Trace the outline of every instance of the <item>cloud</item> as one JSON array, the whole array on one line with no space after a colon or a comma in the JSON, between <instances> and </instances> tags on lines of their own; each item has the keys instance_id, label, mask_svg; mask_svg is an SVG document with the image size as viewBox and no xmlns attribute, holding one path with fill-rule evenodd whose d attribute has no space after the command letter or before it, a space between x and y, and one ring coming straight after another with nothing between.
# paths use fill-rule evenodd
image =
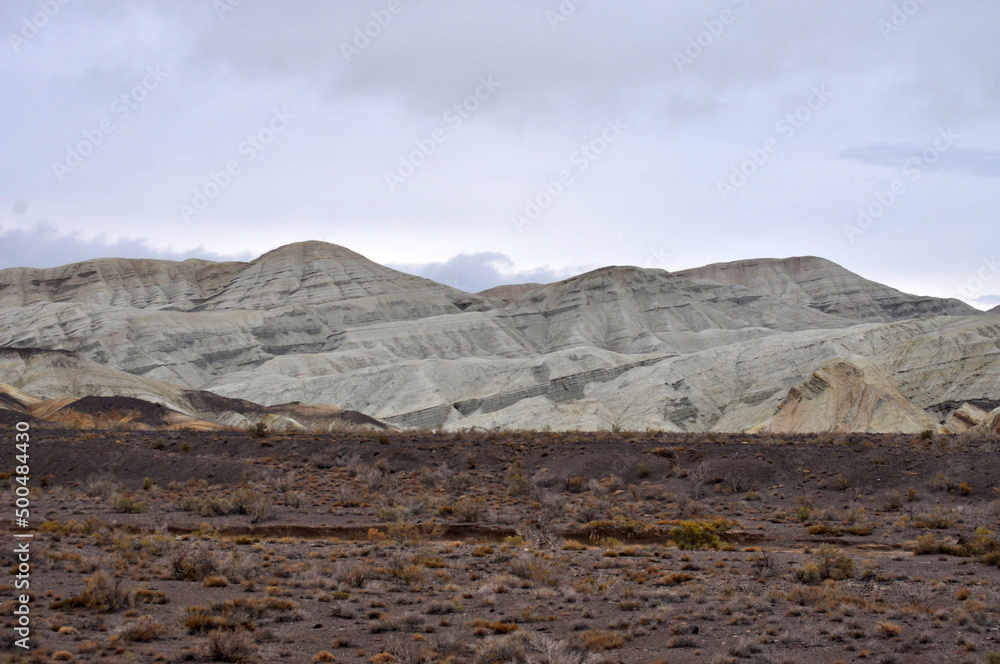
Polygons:
<instances>
[{"instance_id":1,"label":"cloud","mask_svg":"<svg viewBox=\"0 0 1000 664\"><path fill-rule=\"evenodd\" d=\"M990 309L1000 305L1000 294L992 294L975 298L972 302L973 306L980 308Z\"/></svg>"},{"instance_id":2,"label":"cloud","mask_svg":"<svg viewBox=\"0 0 1000 664\"><path fill-rule=\"evenodd\" d=\"M178 257L200 245L224 254L256 255L274 246L307 239L333 240L378 261L442 270L462 252L497 252L515 263L485 261L442 275L471 289L517 280L548 281L563 274L516 274L524 266L645 264L653 247L666 247L686 265L756 256L819 254L891 283L921 279L944 291L983 250L994 250L1000 188L984 186L983 176L997 176L1000 145L1000 11L986 11L987 0L926 4L888 36L879 29L900 0L859 3L803 3L720 0L612 4L553 0L483 0L471 3L405 0L391 22L385 15L388 0L252 2L90 0L66 4L38 33L0 57L0 125L9 129L0 145L1 215L17 198L32 201L32 218L57 229L17 237L41 243L38 250L4 248L6 264L50 264L110 253ZM949 174L910 192L855 243L842 230L872 198L872 163L895 166L933 142L938 127L955 127L962 139L936 164ZM718 187L776 136L781 147L734 196L722 197ZM522 234L512 221L565 170L574 180ZM574 159L615 118L626 126L624 137L593 162ZM39 9L37 0L0 3L0 25L16 33ZM260 136L277 107L296 118L264 151L240 148ZM141 100L122 106L147 76L147 66L161 69L165 80ZM218 193L190 224L180 211L204 190ZM803 107L813 86L827 86L833 97L818 113ZM481 76L491 76L502 85L484 101L472 97ZM776 132L779 124L804 112L811 118L789 138ZM84 150L88 155L68 175L54 166ZM412 168L404 184L390 190L386 175ZM551 11L568 11L567 20L552 24ZM15 212L11 225L26 228L28 220ZM232 161L240 172L231 178L223 171Z\"/></svg>"},{"instance_id":3,"label":"cloud","mask_svg":"<svg viewBox=\"0 0 1000 664\"><path fill-rule=\"evenodd\" d=\"M872 144L843 150L837 154L839 158L872 165L903 168L908 164L915 164L914 159L921 160L919 164L925 164L929 167L958 171L990 177L1000 177L1000 151L963 148L937 149L932 141L923 146L908 144Z\"/></svg>"},{"instance_id":4,"label":"cloud","mask_svg":"<svg viewBox=\"0 0 1000 664\"><path fill-rule=\"evenodd\" d=\"M252 255L224 255L201 248L183 252L153 248L145 239L123 239L110 241L102 234L89 238L82 235L61 233L51 225L39 223L27 228L0 228L0 269L19 267L48 268L99 258L113 257L120 258L142 258L180 261L191 258L199 258L215 261L250 260Z\"/></svg>"},{"instance_id":5,"label":"cloud","mask_svg":"<svg viewBox=\"0 0 1000 664\"><path fill-rule=\"evenodd\" d=\"M516 270L514 262L505 254L494 252L479 252L469 254L465 253L454 256L446 261L423 264L389 264L394 269L424 277L469 292L476 293L502 284L535 283L550 283L568 278L585 270L585 268L554 269L545 267L528 270Z\"/></svg>"}]
</instances>

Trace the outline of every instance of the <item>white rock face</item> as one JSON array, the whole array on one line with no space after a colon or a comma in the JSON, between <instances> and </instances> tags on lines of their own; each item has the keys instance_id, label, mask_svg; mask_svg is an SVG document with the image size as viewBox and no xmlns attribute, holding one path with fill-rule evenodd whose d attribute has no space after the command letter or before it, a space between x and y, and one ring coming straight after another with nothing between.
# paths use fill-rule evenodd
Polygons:
<instances>
[{"instance_id":1,"label":"white rock face","mask_svg":"<svg viewBox=\"0 0 1000 664\"><path fill-rule=\"evenodd\" d=\"M310 241L279 248L249 263L182 262L107 259L44 270L20 269L0 271L0 346L70 350L93 362L85 371L55 364L33 367L18 358L0 354L0 381L48 398L83 394L117 394L182 404L184 390L205 390L270 406L290 402L333 404L402 426L600 429L614 426L689 431L741 431L768 426L807 430L929 427L919 412L943 404L1000 400L1000 319L955 301L911 296L862 278L820 258L744 261L675 273L630 267L604 268L554 284L507 287L475 295L386 268L336 245ZM818 372L831 380L816 398L783 403Z\"/></svg>"}]
</instances>

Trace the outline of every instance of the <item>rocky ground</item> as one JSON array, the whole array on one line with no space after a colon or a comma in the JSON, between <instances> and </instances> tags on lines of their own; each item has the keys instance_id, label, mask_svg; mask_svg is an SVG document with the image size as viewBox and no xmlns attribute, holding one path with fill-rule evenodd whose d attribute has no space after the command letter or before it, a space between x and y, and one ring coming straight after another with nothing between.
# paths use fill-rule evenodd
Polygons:
<instances>
[{"instance_id":1,"label":"rocky ground","mask_svg":"<svg viewBox=\"0 0 1000 664\"><path fill-rule=\"evenodd\" d=\"M1000 524L1000 479L995 439L960 436L727 436L644 433L491 433L363 432L332 435L275 435L259 432L149 433L42 429L31 432L34 650L24 655L5 638L2 661L458 662L991 662L1000 661L1000 544L992 533ZM11 635L16 594L12 575L0 588L4 629ZM5 567L16 564L12 544L0 552Z\"/></svg>"}]
</instances>

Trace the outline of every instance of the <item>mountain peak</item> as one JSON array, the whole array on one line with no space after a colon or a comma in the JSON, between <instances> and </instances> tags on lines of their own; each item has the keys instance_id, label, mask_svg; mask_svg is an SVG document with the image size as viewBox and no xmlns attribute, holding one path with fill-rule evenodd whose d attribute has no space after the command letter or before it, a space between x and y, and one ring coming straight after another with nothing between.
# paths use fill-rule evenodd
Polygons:
<instances>
[{"instance_id":1,"label":"mountain peak","mask_svg":"<svg viewBox=\"0 0 1000 664\"><path fill-rule=\"evenodd\" d=\"M487 299L378 264L343 246L315 241L282 245L250 262L162 261L103 259L52 269L0 271L0 345L17 348L0 352L0 382L39 398L122 397L162 404L189 418L216 409L208 392L261 405L219 408L257 417L264 406L294 402L337 405L401 426L648 427L688 431L741 431L767 423L775 430L926 430L949 414L952 403L993 400L1000 363L996 318L955 301L913 296L868 280L820 257L745 260L675 273L631 266L609 266L544 286L509 287ZM25 398L0 385L0 423L34 408ZM122 401L47 404L67 418L86 417Z\"/></svg>"},{"instance_id":2,"label":"mountain peak","mask_svg":"<svg viewBox=\"0 0 1000 664\"><path fill-rule=\"evenodd\" d=\"M310 240L283 245L265 253L253 261L253 263L277 259L307 262L326 259L341 260L369 260L365 257L343 246L322 241L316 241Z\"/></svg>"},{"instance_id":3,"label":"mountain peak","mask_svg":"<svg viewBox=\"0 0 1000 664\"><path fill-rule=\"evenodd\" d=\"M959 301L907 294L885 285L864 278L829 260L812 256L778 259L757 259L715 264L677 272L679 276L695 279L704 279L727 284L739 284L763 294L846 318L866 322L886 322L938 315L975 315L980 312Z\"/></svg>"}]
</instances>

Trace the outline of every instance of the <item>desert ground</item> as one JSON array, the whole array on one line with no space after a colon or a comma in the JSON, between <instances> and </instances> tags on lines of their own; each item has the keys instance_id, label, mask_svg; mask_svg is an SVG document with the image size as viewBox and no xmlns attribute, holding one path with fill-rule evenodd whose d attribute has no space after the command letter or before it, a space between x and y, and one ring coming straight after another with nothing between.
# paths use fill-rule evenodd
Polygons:
<instances>
[{"instance_id":1,"label":"desert ground","mask_svg":"<svg viewBox=\"0 0 1000 664\"><path fill-rule=\"evenodd\" d=\"M1000 662L1000 540L1000 477L995 438L931 434L755 436L614 431L605 433L361 431L326 434L271 434L265 430L200 433L35 429L32 433L32 648L27 653L4 638L3 662L471 662L919 663ZM13 634L14 575L2 583L4 629ZM2 566L16 570L12 543L0 550Z\"/></svg>"}]
</instances>

